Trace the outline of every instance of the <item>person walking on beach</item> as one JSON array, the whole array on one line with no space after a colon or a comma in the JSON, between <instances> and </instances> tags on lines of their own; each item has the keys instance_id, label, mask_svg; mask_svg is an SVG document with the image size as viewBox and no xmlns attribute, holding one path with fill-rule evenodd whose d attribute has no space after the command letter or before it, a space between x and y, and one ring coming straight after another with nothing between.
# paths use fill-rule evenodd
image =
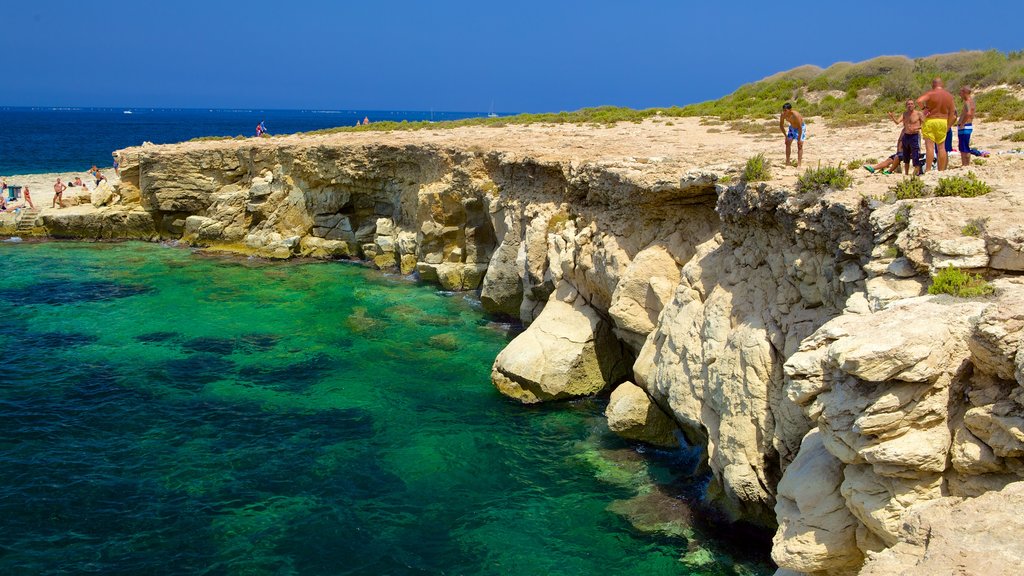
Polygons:
<instances>
[{"instance_id":1,"label":"person walking on beach","mask_svg":"<svg viewBox=\"0 0 1024 576\"><path fill-rule=\"evenodd\" d=\"M973 130L973 121L975 114L975 103L973 99L971 88L965 86L960 89L959 94L963 102L963 106L957 121L957 134L958 150L961 156L962 166L968 166L971 161L972 151L970 147L970 141Z\"/></svg>"},{"instance_id":2,"label":"person walking on beach","mask_svg":"<svg viewBox=\"0 0 1024 576\"><path fill-rule=\"evenodd\" d=\"M807 134L806 125L803 118L799 113L792 109L792 105L787 102L782 107L782 112L780 118L779 128L785 136L786 161L786 165L790 166L791 150L791 146L794 139L797 143L798 153L797 167L802 166L803 143L807 138ZM788 131L784 125L789 122Z\"/></svg>"},{"instance_id":3,"label":"person walking on beach","mask_svg":"<svg viewBox=\"0 0 1024 576\"><path fill-rule=\"evenodd\" d=\"M60 209L63 207L62 198L62 194L67 187L62 182L60 178L57 178L56 182L54 185L54 194L53 201L51 205L51 209L52 208L59 205Z\"/></svg>"},{"instance_id":4,"label":"person walking on beach","mask_svg":"<svg viewBox=\"0 0 1024 576\"><path fill-rule=\"evenodd\" d=\"M892 121L898 125L903 123L903 130L900 137L901 144L902 158L904 165L904 174L909 174L911 163L917 168L916 174L921 174L923 170L920 151L920 134L925 118L923 114L917 110L915 100L907 100L905 104L905 111L898 120L890 111L889 116Z\"/></svg>"},{"instance_id":5,"label":"person walking on beach","mask_svg":"<svg viewBox=\"0 0 1024 576\"><path fill-rule=\"evenodd\" d=\"M926 141L926 159L925 172L931 166L934 156L938 155L938 171L944 171L948 163L948 155L943 145L946 139L948 129L955 122L954 101L952 94L945 90L941 78L937 77L932 82L932 89L918 98L916 103L925 109L926 120L920 130Z\"/></svg>"}]
</instances>

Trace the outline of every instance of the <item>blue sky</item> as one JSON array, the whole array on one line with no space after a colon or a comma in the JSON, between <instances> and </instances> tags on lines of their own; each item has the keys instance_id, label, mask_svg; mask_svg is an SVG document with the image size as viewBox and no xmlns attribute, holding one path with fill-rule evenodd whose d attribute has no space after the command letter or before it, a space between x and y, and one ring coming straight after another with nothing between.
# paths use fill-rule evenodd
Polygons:
<instances>
[{"instance_id":1,"label":"blue sky","mask_svg":"<svg viewBox=\"0 0 1024 576\"><path fill-rule=\"evenodd\" d=\"M1024 3L1017 0L934 1L935 13L949 16L945 23L922 12L927 3L790 1L542 1L497 2L386 0L372 1L144 1L3 0L3 43L0 47L0 105L212 107L485 111L493 104L497 111L554 111L606 104L646 107L689 103L719 97L744 83L806 63L822 65L888 54L919 56L968 49L1024 50ZM901 6L913 6L914 15L900 15ZM917 30L907 28L906 21L921 22Z\"/></svg>"}]
</instances>

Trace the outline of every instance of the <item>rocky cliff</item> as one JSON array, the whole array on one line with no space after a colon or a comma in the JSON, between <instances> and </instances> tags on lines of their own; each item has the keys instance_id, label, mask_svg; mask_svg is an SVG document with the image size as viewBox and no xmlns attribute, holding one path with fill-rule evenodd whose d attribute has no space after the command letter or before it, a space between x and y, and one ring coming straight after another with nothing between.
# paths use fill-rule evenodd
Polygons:
<instances>
[{"instance_id":1,"label":"rocky cliff","mask_svg":"<svg viewBox=\"0 0 1024 576\"><path fill-rule=\"evenodd\" d=\"M1011 172L989 196L970 199L924 199L887 204L871 198L872 184L859 182L852 190L797 193L789 174L762 184L740 182L733 163L708 161L709 155L639 155L636 150L671 151L678 143L653 137L616 150L613 132L589 140L519 129L480 129L468 135L299 137L138 147L120 151L121 183L95 207L43 213L36 231L61 237L162 239L267 257L359 258L457 290L478 290L486 311L518 317L528 326L495 360L491 379L503 394L530 403L615 391L608 409L609 426L628 437L671 447L681 438L705 450L712 479L707 496L733 517L777 529L773 553L782 573L893 573L928 565L932 545L920 532L984 496L989 508L1021 500L1012 483L1024 479L1024 279L1024 232L1019 219L1024 191ZM994 279L995 295L971 300L925 295L932 273L947 264L973 269ZM671 134L715 140L695 119ZM1021 555L1012 551L985 557L991 574ZM977 237L960 233L967 221L985 221ZM942 549L950 555L966 541L948 535Z\"/></svg>"}]
</instances>

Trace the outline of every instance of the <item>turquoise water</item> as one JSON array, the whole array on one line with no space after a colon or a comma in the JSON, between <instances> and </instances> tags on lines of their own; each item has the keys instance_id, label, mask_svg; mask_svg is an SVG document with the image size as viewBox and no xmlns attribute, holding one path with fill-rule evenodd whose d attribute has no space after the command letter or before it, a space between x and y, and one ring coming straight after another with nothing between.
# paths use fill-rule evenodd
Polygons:
<instances>
[{"instance_id":1,"label":"turquoise water","mask_svg":"<svg viewBox=\"0 0 1024 576\"><path fill-rule=\"evenodd\" d=\"M0 382L0 574L507 574L622 575L767 573L759 553L711 537L694 522L683 498L699 493L699 481L677 476L693 465L686 454L653 452L645 455L610 435L602 423L599 401L530 409L503 399L489 384L490 363L509 337L505 327L488 322L471 300L343 263L270 263L206 256L157 244L0 244L0 300L6 303L0 330L5 352Z\"/></svg>"}]
</instances>

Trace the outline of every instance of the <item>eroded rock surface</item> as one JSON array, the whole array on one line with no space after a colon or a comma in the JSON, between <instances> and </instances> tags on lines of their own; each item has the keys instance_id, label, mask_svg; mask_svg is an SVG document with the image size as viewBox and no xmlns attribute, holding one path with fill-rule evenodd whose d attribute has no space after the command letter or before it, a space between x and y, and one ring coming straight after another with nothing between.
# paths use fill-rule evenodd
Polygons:
<instances>
[{"instance_id":1,"label":"eroded rock surface","mask_svg":"<svg viewBox=\"0 0 1024 576\"><path fill-rule=\"evenodd\" d=\"M870 199L875 181L849 191L797 194L789 174L769 184L721 183L737 166L698 166L681 154L639 156L637 150L677 150L679 140L657 140L658 130L639 148L609 148L619 135L611 132L598 154L569 127L515 127L470 145L455 138L373 134L147 146L120 151L122 181L82 199L83 205L41 214L34 228L56 237L165 240L271 258L356 258L454 290L479 290L484 310L520 319L527 327L496 359L491 376L499 391L528 403L600 393L621 382L609 406L609 422L626 436L668 446L675 427L704 452L712 477L707 496L734 517L778 529L773 556L784 573L843 574L889 566L932 571L946 549L920 539L947 524L976 535L997 525L959 521L967 511L995 510L999 498L1015 503L1024 471L1024 281L1012 276L1024 270L1024 234L1019 223L1024 192L1010 179L986 197L912 200L885 205ZM995 295L974 301L926 295L932 272L949 265L971 269L993 280ZM1013 543L995 538L964 551L965 571L998 569L970 550L989 551L994 562ZM966 223L978 227L974 237L961 233Z\"/></svg>"}]
</instances>

